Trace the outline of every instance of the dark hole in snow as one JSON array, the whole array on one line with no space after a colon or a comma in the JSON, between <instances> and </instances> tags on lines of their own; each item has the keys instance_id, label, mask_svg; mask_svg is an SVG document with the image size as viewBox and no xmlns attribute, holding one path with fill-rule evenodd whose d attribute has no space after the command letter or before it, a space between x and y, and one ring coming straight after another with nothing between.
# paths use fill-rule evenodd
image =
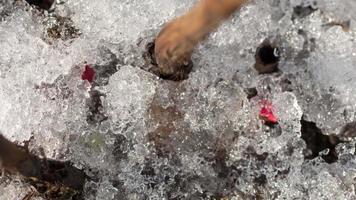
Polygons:
<instances>
[{"instance_id":1,"label":"dark hole in snow","mask_svg":"<svg viewBox=\"0 0 356 200\"><path fill-rule=\"evenodd\" d=\"M330 163L336 162L338 160L338 156L335 150L336 145L340 143L340 141L336 136L328 135L324 135L321 130L321 129L316 126L316 123L307 121L303 119L302 118L301 123L302 127L301 128L302 139L306 142L308 152L305 152L304 155L306 159L314 159L314 158L319 156L320 152L321 152L328 149L327 153L321 156L325 161L325 162Z\"/></svg>"},{"instance_id":2,"label":"dark hole in snow","mask_svg":"<svg viewBox=\"0 0 356 200\"><path fill-rule=\"evenodd\" d=\"M151 165L150 163L146 163L142 170L140 174L144 176L146 179L150 179L150 180L147 184L149 188L153 188L158 184L156 180L155 181L156 174L154 169Z\"/></svg>"},{"instance_id":3,"label":"dark hole in snow","mask_svg":"<svg viewBox=\"0 0 356 200\"><path fill-rule=\"evenodd\" d=\"M176 69L176 73L172 75L166 75L162 74L158 65L156 61L154 49L155 49L155 42L151 42L146 45L145 53L144 51L143 55L142 55L146 63L146 65L149 65L148 70L150 72L165 80L180 81L187 79L189 74L193 68L193 64L191 60L186 64L188 65L180 66L178 71Z\"/></svg>"},{"instance_id":4,"label":"dark hole in snow","mask_svg":"<svg viewBox=\"0 0 356 200\"><path fill-rule=\"evenodd\" d=\"M125 136L121 134L118 134L115 139L113 152L112 152L116 160L120 161L127 158L128 144L128 142Z\"/></svg>"},{"instance_id":5,"label":"dark hole in snow","mask_svg":"<svg viewBox=\"0 0 356 200\"><path fill-rule=\"evenodd\" d=\"M151 42L146 45L145 53L143 54L143 58L150 64L154 66L157 66L158 65L156 61L154 50L155 48L155 43L153 42Z\"/></svg>"},{"instance_id":6,"label":"dark hole in snow","mask_svg":"<svg viewBox=\"0 0 356 200\"><path fill-rule=\"evenodd\" d=\"M287 78L283 78L280 83L283 93L284 92L286 91L291 92L293 91L293 86L291 81Z\"/></svg>"},{"instance_id":7,"label":"dark hole in snow","mask_svg":"<svg viewBox=\"0 0 356 200\"><path fill-rule=\"evenodd\" d=\"M214 162L213 167L214 167L216 172L217 172L219 178L226 178L229 174L229 170L227 166L226 162L228 155L228 153L226 149L224 148L218 148L215 152Z\"/></svg>"},{"instance_id":8,"label":"dark hole in snow","mask_svg":"<svg viewBox=\"0 0 356 200\"><path fill-rule=\"evenodd\" d=\"M264 124L265 125L271 128L275 128L279 126L276 126L279 124L277 122L265 121Z\"/></svg>"},{"instance_id":9,"label":"dark hole in snow","mask_svg":"<svg viewBox=\"0 0 356 200\"><path fill-rule=\"evenodd\" d=\"M91 90L89 93L91 98L87 99L87 105L89 109L89 112L87 116L87 122L90 124L95 124L100 123L108 119L108 118L103 111L103 108L101 98L103 95L103 94L96 90Z\"/></svg>"},{"instance_id":10,"label":"dark hole in snow","mask_svg":"<svg viewBox=\"0 0 356 200\"><path fill-rule=\"evenodd\" d=\"M267 157L268 159L269 154L267 152L261 153L263 154L258 154L253 146L248 146L245 151L244 153L247 158L253 158L257 160L258 161L266 161Z\"/></svg>"},{"instance_id":11,"label":"dark hole in snow","mask_svg":"<svg viewBox=\"0 0 356 200\"><path fill-rule=\"evenodd\" d=\"M273 53L276 51L276 48L275 48L270 45L266 45L262 47L261 47L258 52L258 56L260 57L263 64L269 64L278 62L279 58L277 54Z\"/></svg>"},{"instance_id":12,"label":"dark hole in snow","mask_svg":"<svg viewBox=\"0 0 356 200\"><path fill-rule=\"evenodd\" d=\"M100 66L102 65L96 65L93 67L95 71L95 85L103 86L108 84L109 80L110 77L118 71L118 69L116 65L117 64L116 61L114 61L106 65Z\"/></svg>"},{"instance_id":13,"label":"dark hole in snow","mask_svg":"<svg viewBox=\"0 0 356 200\"><path fill-rule=\"evenodd\" d=\"M259 176L254 178L254 182L258 185L261 186L267 184L267 178L265 174L263 174L259 175Z\"/></svg>"},{"instance_id":14,"label":"dark hole in snow","mask_svg":"<svg viewBox=\"0 0 356 200\"><path fill-rule=\"evenodd\" d=\"M313 6L302 6L300 5L293 8L293 14L292 19L293 21L296 17L303 18L311 14L317 10L318 9L311 7ZM316 3L315 1L314 3Z\"/></svg>"},{"instance_id":15,"label":"dark hole in snow","mask_svg":"<svg viewBox=\"0 0 356 200\"><path fill-rule=\"evenodd\" d=\"M258 92L256 88L245 88L244 91L246 93L247 97L249 100L254 97L258 95Z\"/></svg>"},{"instance_id":16,"label":"dark hole in snow","mask_svg":"<svg viewBox=\"0 0 356 200\"><path fill-rule=\"evenodd\" d=\"M88 65L85 66L85 70L82 74L82 79L90 82L94 86L99 86L108 85L109 77L114 74L118 70L116 66L117 64L117 60L115 56L112 56L109 63L106 65L101 66L97 65L92 66ZM103 109L101 97L105 95L97 90L93 86L89 93L91 97L87 99L86 103L88 108L87 121L90 124L97 124L102 122L108 119L108 118L104 112Z\"/></svg>"},{"instance_id":17,"label":"dark hole in snow","mask_svg":"<svg viewBox=\"0 0 356 200\"><path fill-rule=\"evenodd\" d=\"M255 62L256 60L254 67L258 72L260 74L270 73L277 72L278 70L278 64L280 57L278 48L273 45L267 40L265 40L257 49L255 55Z\"/></svg>"},{"instance_id":18,"label":"dark hole in snow","mask_svg":"<svg viewBox=\"0 0 356 200\"><path fill-rule=\"evenodd\" d=\"M107 49L101 49L102 57L103 60L106 60L105 63L100 64L92 65L92 67L95 72L95 77L93 85L98 86L103 86L108 84L110 77L114 74L119 70L120 66L124 65L123 61L114 54L111 50Z\"/></svg>"},{"instance_id":19,"label":"dark hole in snow","mask_svg":"<svg viewBox=\"0 0 356 200\"><path fill-rule=\"evenodd\" d=\"M54 2L54 0L26 0L26 3L27 1L30 5L34 5L40 8L45 10L49 10Z\"/></svg>"},{"instance_id":20,"label":"dark hole in snow","mask_svg":"<svg viewBox=\"0 0 356 200\"><path fill-rule=\"evenodd\" d=\"M147 165L145 165L141 172L141 175L148 176L154 176L156 175L154 170L151 166Z\"/></svg>"}]
</instances>

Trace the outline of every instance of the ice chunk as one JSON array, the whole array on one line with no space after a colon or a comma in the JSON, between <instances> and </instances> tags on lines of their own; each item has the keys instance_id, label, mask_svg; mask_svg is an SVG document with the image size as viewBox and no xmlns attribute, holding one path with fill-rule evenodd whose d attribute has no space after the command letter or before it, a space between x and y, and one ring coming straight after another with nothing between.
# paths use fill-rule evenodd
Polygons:
<instances>
[{"instance_id":1,"label":"ice chunk","mask_svg":"<svg viewBox=\"0 0 356 200\"><path fill-rule=\"evenodd\" d=\"M153 75L134 67L130 66L124 66L115 74L111 77L109 83L107 87L107 92L108 94L105 100L107 101L109 108L109 116L111 116L113 122L116 130L120 133L128 126L136 124L144 124L145 119L144 118L145 114L147 111L149 103L151 102L155 93L156 84L156 79ZM139 135L131 135L134 137L139 137ZM131 137L129 134L128 137Z\"/></svg>"},{"instance_id":2,"label":"ice chunk","mask_svg":"<svg viewBox=\"0 0 356 200\"><path fill-rule=\"evenodd\" d=\"M80 53L73 50L79 46L73 43L73 48L66 48L63 44L51 45L45 42L42 38L42 33L45 27L41 24L42 18L34 15L29 11L19 8L5 21L1 22L0 30L2 50L0 57L0 99L3 106L0 109L1 114L0 121L0 130L4 133L6 137L13 141L22 142L30 139L31 136L35 136L36 143L40 146L44 147L45 152L48 157L58 157L58 151L63 151L62 146L66 144L63 141L70 125L68 122L73 122L73 124L83 124L86 120L78 116L85 114L85 99L88 92L81 86L82 82L77 70L71 70L71 68L82 62L87 58Z\"/></svg>"}]
</instances>

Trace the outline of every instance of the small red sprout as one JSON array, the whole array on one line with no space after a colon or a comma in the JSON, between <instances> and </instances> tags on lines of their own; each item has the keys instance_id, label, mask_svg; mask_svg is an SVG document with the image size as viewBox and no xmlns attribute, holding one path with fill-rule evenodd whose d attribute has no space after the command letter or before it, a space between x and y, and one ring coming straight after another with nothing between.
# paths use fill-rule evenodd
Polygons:
<instances>
[{"instance_id":1,"label":"small red sprout","mask_svg":"<svg viewBox=\"0 0 356 200\"><path fill-rule=\"evenodd\" d=\"M90 82L90 83L94 80L95 74L95 70L89 65L85 65L85 69L82 74L81 78L83 79L81 80L86 80Z\"/></svg>"},{"instance_id":2,"label":"small red sprout","mask_svg":"<svg viewBox=\"0 0 356 200\"><path fill-rule=\"evenodd\" d=\"M262 107L259 113L259 115L260 119L264 120L266 124L276 124L278 123L278 119L277 118L274 114L273 111L273 107L272 103L266 100L262 100L261 103Z\"/></svg>"}]
</instances>

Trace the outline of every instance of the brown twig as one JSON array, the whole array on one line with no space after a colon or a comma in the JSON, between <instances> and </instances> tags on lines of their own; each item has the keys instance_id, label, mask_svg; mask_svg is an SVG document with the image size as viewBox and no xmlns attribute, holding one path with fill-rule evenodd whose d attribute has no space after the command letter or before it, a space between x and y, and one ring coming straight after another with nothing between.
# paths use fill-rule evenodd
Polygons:
<instances>
[{"instance_id":1,"label":"brown twig","mask_svg":"<svg viewBox=\"0 0 356 200\"><path fill-rule=\"evenodd\" d=\"M194 48L199 42L203 40L223 22L227 18L243 4L246 0L200 0L198 4L194 8L184 15L168 23L161 31L155 41L155 57L159 68L159 72L162 76L173 79L181 79L189 73L191 69L191 62L190 58Z\"/></svg>"}]
</instances>

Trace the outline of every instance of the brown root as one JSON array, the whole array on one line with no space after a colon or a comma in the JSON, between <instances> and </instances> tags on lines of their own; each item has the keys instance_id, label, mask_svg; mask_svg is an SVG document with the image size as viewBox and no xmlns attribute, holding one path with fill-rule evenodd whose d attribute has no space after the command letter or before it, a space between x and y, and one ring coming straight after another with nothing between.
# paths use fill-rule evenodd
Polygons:
<instances>
[{"instance_id":1,"label":"brown root","mask_svg":"<svg viewBox=\"0 0 356 200\"><path fill-rule=\"evenodd\" d=\"M199 42L203 40L223 22L227 18L243 4L246 0L201 0L195 7L186 14L174 20L166 25L161 31L157 37L155 43L155 56L161 76L170 77L184 77L190 72L192 64L190 58L194 48Z\"/></svg>"},{"instance_id":2,"label":"brown root","mask_svg":"<svg viewBox=\"0 0 356 200\"><path fill-rule=\"evenodd\" d=\"M0 153L1 167L6 171L12 173L19 173L32 185L41 193L45 194L47 197L56 192L56 191L62 195L80 195L87 177L83 171L73 166L68 162L63 162L41 158L30 154L26 148L18 146L8 140L0 134ZM52 188L56 188L55 192Z\"/></svg>"}]
</instances>

